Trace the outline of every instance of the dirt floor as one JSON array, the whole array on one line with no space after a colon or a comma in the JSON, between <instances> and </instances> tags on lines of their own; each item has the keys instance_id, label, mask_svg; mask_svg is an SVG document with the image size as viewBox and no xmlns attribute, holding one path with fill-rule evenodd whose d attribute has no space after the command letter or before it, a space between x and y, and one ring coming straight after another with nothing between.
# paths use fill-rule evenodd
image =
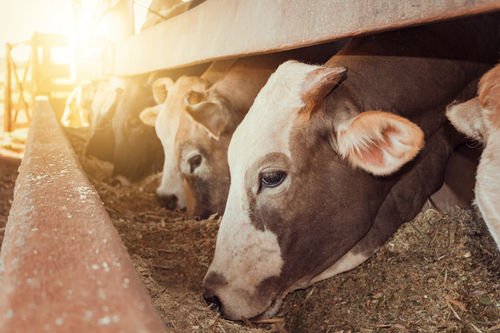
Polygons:
<instances>
[{"instance_id":1,"label":"dirt floor","mask_svg":"<svg viewBox=\"0 0 500 333\"><path fill-rule=\"evenodd\" d=\"M5 228L7 221L9 212L13 198L13 193L15 182L17 175L17 171L24 153L24 149L28 132L28 122L21 116L18 123L16 123L12 132L5 132L3 129L4 116L3 112L4 108L2 103L0 103L0 247L3 240Z\"/></svg>"},{"instance_id":2,"label":"dirt floor","mask_svg":"<svg viewBox=\"0 0 500 333\"><path fill-rule=\"evenodd\" d=\"M7 221L10 208L12 203L13 197L13 193L15 182L17 175L17 170L20 164L20 160L9 158L3 157L0 153L0 247L3 240L5 228Z\"/></svg>"},{"instance_id":3,"label":"dirt floor","mask_svg":"<svg viewBox=\"0 0 500 333\"><path fill-rule=\"evenodd\" d=\"M187 219L183 212L166 210L160 206L153 192L159 182L159 175L152 176L138 184L123 186L118 182L109 178L111 165L92 158L85 158L82 153L86 135L85 130L70 130L68 135L87 174L99 193L132 258L137 270L141 276L165 325L177 332L439 332L500 332L500 255L484 224L474 211L457 209L444 213L428 210L400 228L396 235L373 257L355 269L289 295L277 316L269 324L233 322L222 319L216 311L208 308L201 296L201 282L213 255L219 219L215 218L200 221Z\"/></svg>"}]
</instances>

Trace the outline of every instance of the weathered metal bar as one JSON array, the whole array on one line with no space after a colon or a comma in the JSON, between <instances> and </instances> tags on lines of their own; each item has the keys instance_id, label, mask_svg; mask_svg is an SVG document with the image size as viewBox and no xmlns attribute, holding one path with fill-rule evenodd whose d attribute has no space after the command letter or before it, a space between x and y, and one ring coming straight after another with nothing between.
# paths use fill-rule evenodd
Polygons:
<instances>
[{"instance_id":1,"label":"weathered metal bar","mask_svg":"<svg viewBox=\"0 0 500 333\"><path fill-rule=\"evenodd\" d=\"M20 332L164 332L165 327L156 315L150 300L134 269L133 265L96 192L82 173L72 150L56 120L48 101L37 100L25 154L16 183L14 199L6 229L0 259L0 326L3 333Z\"/></svg>"},{"instance_id":2,"label":"weathered metal bar","mask_svg":"<svg viewBox=\"0 0 500 333\"><path fill-rule=\"evenodd\" d=\"M392 29L500 9L500 2L496 0L423 0L406 1L396 0L317 0L313 1L293 0L210 0L181 15L177 16L128 39L124 42L118 44L114 53L114 67L112 71L115 75L130 75L185 66L215 60L254 54L268 53L316 44L344 37Z\"/></svg>"}]
</instances>

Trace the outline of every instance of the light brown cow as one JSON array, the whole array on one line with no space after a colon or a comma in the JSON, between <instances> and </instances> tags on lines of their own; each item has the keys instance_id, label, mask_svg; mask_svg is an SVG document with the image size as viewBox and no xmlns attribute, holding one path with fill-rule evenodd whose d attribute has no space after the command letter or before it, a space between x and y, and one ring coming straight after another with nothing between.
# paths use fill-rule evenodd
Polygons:
<instances>
[{"instance_id":1,"label":"light brown cow","mask_svg":"<svg viewBox=\"0 0 500 333\"><path fill-rule=\"evenodd\" d=\"M499 15L493 14L354 39L322 67L290 61L280 66L259 93L247 115L234 133L228 152L231 182L227 203L218 234L214 258L204 279L204 297L210 302L220 304L222 313L230 319L265 317L275 314L286 294L355 267L371 256L402 224L415 216L429 196L441 186L447 159L460 138L444 117L446 106L472 80L486 71L496 60L500 34Z\"/></svg>"},{"instance_id":2,"label":"light brown cow","mask_svg":"<svg viewBox=\"0 0 500 333\"><path fill-rule=\"evenodd\" d=\"M96 95L99 83L99 81L88 81L80 84L75 87L66 101L65 108L61 120L62 124L67 127L87 127L90 123L92 103Z\"/></svg>"},{"instance_id":3,"label":"light brown cow","mask_svg":"<svg viewBox=\"0 0 500 333\"><path fill-rule=\"evenodd\" d=\"M484 144L484 148L478 168L476 178L475 195L476 203L495 241L500 249L500 65L497 66L484 75L479 84L477 97L461 104L451 105L448 109L446 114L456 128L468 136Z\"/></svg>"}]
</instances>

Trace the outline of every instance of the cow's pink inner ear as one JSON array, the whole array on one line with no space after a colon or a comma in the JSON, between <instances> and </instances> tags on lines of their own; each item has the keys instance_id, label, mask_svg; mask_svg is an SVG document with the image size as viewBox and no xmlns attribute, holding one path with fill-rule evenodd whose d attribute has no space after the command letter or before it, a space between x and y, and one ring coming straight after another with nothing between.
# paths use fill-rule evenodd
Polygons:
<instances>
[{"instance_id":1,"label":"cow's pink inner ear","mask_svg":"<svg viewBox=\"0 0 500 333\"><path fill-rule=\"evenodd\" d=\"M337 136L339 153L345 158L347 158L353 166L359 167L375 175L388 175L396 171L409 161L413 159L424 145L424 135L422 131L418 126L407 119L390 113L378 111L368 111L359 115L347 124L340 124Z\"/></svg>"}]
</instances>

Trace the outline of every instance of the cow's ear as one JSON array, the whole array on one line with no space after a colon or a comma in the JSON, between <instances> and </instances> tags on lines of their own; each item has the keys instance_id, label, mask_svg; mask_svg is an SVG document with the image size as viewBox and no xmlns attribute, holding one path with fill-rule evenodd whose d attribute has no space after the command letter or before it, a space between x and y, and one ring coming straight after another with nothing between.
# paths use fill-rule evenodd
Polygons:
<instances>
[{"instance_id":1,"label":"cow's ear","mask_svg":"<svg viewBox=\"0 0 500 333\"><path fill-rule=\"evenodd\" d=\"M376 111L368 111L360 114L354 118L337 125L337 144L338 150L341 156L348 159L353 166L359 167L375 175L388 175L394 173L406 163L413 159L424 145L424 135L422 130L415 124L407 119L391 113Z\"/></svg>"},{"instance_id":2,"label":"cow's ear","mask_svg":"<svg viewBox=\"0 0 500 333\"><path fill-rule=\"evenodd\" d=\"M167 97L169 89L174 85L174 83L172 79L168 77L166 77L155 80L152 86L153 94L154 99L157 104L161 104L164 103Z\"/></svg>"},{"instance_id":3,"label":"cow's ear","mask_svg":"<svg viewBox=\"0 0 500 333\"><path fill-rule=\"evenodd\" d=\"M317 104L322 102L327 95L345 78L348 69L344 67L318 67L309 73L306 78L305 83L302 89L301 98L308 109L312 110Z\"/></svg>"},{"instance_id":4,"label":"cow's ear","mask_svg":"<svg viewBox=\"0 0 500 333\"><path fill-rule=\"evenodd\" d=\"M161 109L162 105L157 105L155 106L146 108L140 113L139 117L143 123L149 126L155 127L155 124L158 116Z\"/></svg>"},{"instance_id":5,"label":"cow's ear","mask_svg":"<svg viewBox=\"0 0 500 333\"><path fill-rule=\"evenodd\" d=\"M483 112L478 99L477 97L459 104L453 104L447 107L446 115L455 128L466 135L478 141L482 141L484 133L483 132Z\"/></svg>"},{"instance_id":6,"label":"cow's ear","mask_svg":"<svg viewBox=\"0 0 500 333\"><path fill-rule=\"evenodd\" d=\"M222 132L223 132L227 125L229 117L228 113L223 101L221 99L215 98L206 101L206 95L192 90L186 97L184 101L185 102L186 112L190 115L193 120L207 130L214 139L218 140Z\"/></svg>"}]
</instances>

